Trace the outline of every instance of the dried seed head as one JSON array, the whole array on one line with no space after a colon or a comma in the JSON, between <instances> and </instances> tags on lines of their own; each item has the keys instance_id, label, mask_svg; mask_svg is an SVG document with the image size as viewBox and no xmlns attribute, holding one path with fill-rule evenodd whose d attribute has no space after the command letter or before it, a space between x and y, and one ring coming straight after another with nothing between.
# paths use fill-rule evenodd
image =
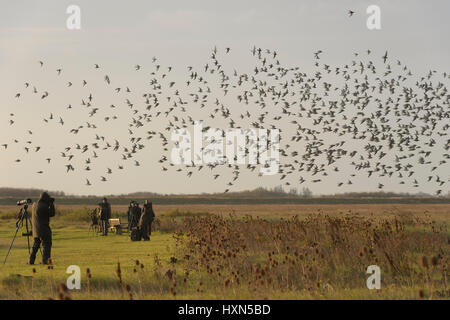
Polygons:
<instances>
[{"instance_id":1,"label":"dried seed head","mask_svg":"<svg viewBox=\"0 0 450 320\"><path fill-rule=\"evenodd\" d=\"M439 257L437 256L433 256L431 261L433 266L437 266L439 263Z\"/></svg>"},{"instance_id":2,"label":"dried seed head","mask_svg":"<svg viewBox=\"0 0 450 320\"><path fill-rule=\"evenodd\" d=\"M425 298L425 293L423 289L420 289L418 292L419 299L420 298L422 299Z\"/></svg>"},{"instance_id":3,"label":"dried seed head","mask_svg":"<svg viewBox=\"0 0 450 320\"><path fill-rule=\"evenodd\" d=\"M429 267L428 260L426 256L422 256L421 259L421 266L425 268L428 268Z\"/></svg>"},{"instance_id":4,"label":"dried seed head","mask_svg":"<svg viewBox=\"0 0 450 320\"><path fill-rule=\"evenodd\" d=\"M66 293L68 290L67 286L63 283L61 283L60 282L59 287L60 292Z\"/></svg>"}]
</instances>

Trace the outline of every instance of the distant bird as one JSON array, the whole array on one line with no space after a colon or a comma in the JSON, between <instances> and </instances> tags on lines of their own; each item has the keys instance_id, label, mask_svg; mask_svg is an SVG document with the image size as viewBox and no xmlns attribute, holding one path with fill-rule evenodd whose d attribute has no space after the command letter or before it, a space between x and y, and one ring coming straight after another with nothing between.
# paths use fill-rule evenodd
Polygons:
<instances>
[{"instance_id":1,"label":"distant bird","mask_svg":"<svg viewBox=\"0 0 450 320\"><path fill-rule=\"evenodd\" d=\"M386 63L388 57L388 53L387 50L382 58L384 63Z\"/></svg>"}]
</instances>

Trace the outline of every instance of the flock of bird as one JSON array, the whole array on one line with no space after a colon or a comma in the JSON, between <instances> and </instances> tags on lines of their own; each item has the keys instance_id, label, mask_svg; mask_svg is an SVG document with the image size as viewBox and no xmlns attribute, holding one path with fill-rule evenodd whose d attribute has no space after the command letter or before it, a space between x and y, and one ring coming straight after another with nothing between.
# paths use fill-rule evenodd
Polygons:
<instances>
[{"instance_id":1,"label":"flock of bird","mask_svg":"<svg viewBox=\"0 0 450 320\"><path fill-rule=\"evenodd\" d=\"M299 67L286 67L281 64L276 51L254 47L250 51L256 63L252 71L240 73L236 70L228 72L222 61L231 51L230 47L219 51L215 46L207 62L200 70L188 65L185 82L172 80L172 66L162 66L157 58L153 58L149 67L134 65L135 72L146 72L149 80L148 91L139 93L140 100L132 100L133 87L114 86L115 79L98 64L93 64L94 77L102 77L103 84L115 100L107 109L124 108L129 114L127 141L101 135L100 130L103 123L120 119L117 115L102 117L98 113L103 107L96 103L95 90L86 79L79 83L71 81L66 82L67 89L79 86L92 92L80 98L79 104L70 103L62 115L60 109L43 118L43 126L55 121L61 132L57 135L62 138L64 133L74 135L88 129L93 130L92 140L66 146L59 154L66 162L65 169L66 173L84 171L87 177L84 184L91 186L95 180L89 176L93 163L101 157L104 150L116 152L120 161L116 170L124 170L126 165L141 166L136 156L146 148L148 140L159 140L162 147L161 156L157 164L162 171L175 170L190 177L203 169L211 174L212 181L224 176L227 193L236 183L243 169L253 173L259 165L249 164L245 165L229 164L223 154L224 163L192 164L181 167L170 162L170 133L177 129L189 130L196 120L218 121L230 128L280 129L280 155L279 178L285 186L296 187L304 183L326 182L328 175L339 173L343 167L350 166L351 172L336 186L350 185L359 171L371 179L398 179L399 183L419 187L418 172L427 173L424 182L436 185L436 195L442 194L443 186L450 178L437 175L441 171L448 175L449 148L450 142L448 138L450 95L445 84L450 75L432 70L423 76L414 76L412 70L398 60L391 60L387 52L376 57L369 49L363 53L355 53L348 65L332 66L322 62L322 49L313 53L314 72L307 74ZM25 142L14 139L1 144L5 151L11 143L22 144L26 154L42 154L46 148L32 142L33 132L27 129ZM26 95L33 95L42 101L49 98L49 92L37 90L38 85L26 82L23 90L14 96L19 99ZM69 129L65 120L76 107L84 111L89 121ZM40 69L55 73L56 79L62 79L63 69L48 68L46 63L39 61ZM97 179L105 183L115 170L107 167ZM246 138L245 155L249 155L249 147L258 141ZM12 112L8 120L10 127L18 124ZM229 169L231 176L218 171L221 166ZM54 155L43 157L50 166ZM74 165L74 159L81 159L82 167ZM385 186L380 181L377 188L381 189ZM208 146L202 150L208 153Z\"/></svg>"}]
</instances>

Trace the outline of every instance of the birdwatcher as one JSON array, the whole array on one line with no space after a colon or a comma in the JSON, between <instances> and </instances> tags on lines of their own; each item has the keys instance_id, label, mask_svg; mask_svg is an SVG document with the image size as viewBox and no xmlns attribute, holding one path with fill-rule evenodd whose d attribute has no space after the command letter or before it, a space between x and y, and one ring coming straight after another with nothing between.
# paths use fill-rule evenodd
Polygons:
<instances>
[{"instance_id":1,"label":"birdwatcher","mask_svg":"<svg viewBox=\"0 0 450 320\"><path fill-rule=\"evenodd\" d=\"M42 264L48 264L51 257L52 237L52 232L50 226L50 218L55 216L54 198L51 198L47 192L43 192L37 202L33 204L32 211L32 232L34 241L29 260L29 264L33 265L35 261L37 253L42 243L43 248L42 257Z\"/></svg>"},{"instance_id":2,"label":"birdwatcher","mask_svg":"<svg viewBox=\"0 0 450 320\"><path fill-rule=\"evenodd\" d=\"M128 225L129 230L131 230L132 226L132 213L133 209L134 201L131 201L130 203L127 211Z\"/></svg>"},{"instance_id":3,"label":"birdwatcher","mask_svg":"<svg viewBox=\"0 0 450 320\"><path fill-rule=\"evenodd\" d=\"M135 202L134 202L131 215L132 215L131 220L132 218L131 224L131 228L138 227L142 211L140 207L139 208L139 203Z\"/></svg>"},{"instance_id":4,"label":"birdwatcher","mask_svg":"<svg viewBox=\"0 0 450 320\"><path fill-rule=\"evenodd\" d=\"M139 221L139 229L144 240L144 241L148 241L150 240L151 230L152 223L155 217L155 215L152 207L152 203L147 200L145 200L145 202L143 206L142 214Z\"/></svg>"},{"instance_id":5,"label":"birdwatcher","mask_svg":"<svg viewBox=\"0 0 450 320\"><path fill-rule=\"evenodd\" d=\"M107 236L108 234L109 220L111 217L111 205L110 205L105 197L99 205L99 210L100 226L102 234L102 236Z\"/></svg>"}]
</instances>

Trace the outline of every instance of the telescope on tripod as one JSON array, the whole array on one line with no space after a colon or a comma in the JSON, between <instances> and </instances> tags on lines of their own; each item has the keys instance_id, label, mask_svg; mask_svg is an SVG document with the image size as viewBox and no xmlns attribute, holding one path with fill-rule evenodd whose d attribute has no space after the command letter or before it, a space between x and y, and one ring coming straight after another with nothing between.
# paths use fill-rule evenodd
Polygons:
<instances>
[{"instance_id":1,"label":"telescope on tripod","mask_svg":"<svg viewBox=\"0 0 450 320\"><path fill-rule=\"evenodd\" d=\"M22 229L25 223L25 228L26 232L22 232L22 236L27 236L28 251L30 255L30 236L32 236L32 224L29 212L28 213L28 208L32 201L31 199L26 199L17 202L17 205L22 207L19 212L19 216L16 222L16 229L14 235L7 253L4 260L3 264L6 264L7 259L13 246L14 242L19 231L19 229Z\"/></svg>"}]
</instances>

